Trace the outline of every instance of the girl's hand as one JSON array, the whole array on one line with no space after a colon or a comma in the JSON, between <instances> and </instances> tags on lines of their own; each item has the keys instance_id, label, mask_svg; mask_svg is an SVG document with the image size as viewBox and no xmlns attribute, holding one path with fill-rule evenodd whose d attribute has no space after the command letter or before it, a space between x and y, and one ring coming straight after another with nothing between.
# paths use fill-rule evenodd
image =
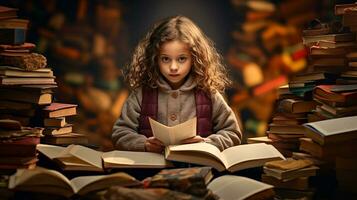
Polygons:
<instances>
[{"instance_id":1,"label":"girl's hand","mask_svg":"<svg viewBox=\"0 0 357 200\"><path fill-rule=\"evenodd\" d=\"M145 149L147 152L151 152L162 153L164 149L164 147L163 143L156 138L154 137L149 137L145 142Z\"/></svg>"},{"instance_id":2,"label":"girl's hand","mask_svg":"<svg viewBox=\"0 0 357 200\"><path fill-rule=\"evenodd\" d=\"M205 139L200 136L194 136L194 137L186 139L181 141L182 144L194 143L203 142L204 140Z\"/></svg>"}]
</instances>

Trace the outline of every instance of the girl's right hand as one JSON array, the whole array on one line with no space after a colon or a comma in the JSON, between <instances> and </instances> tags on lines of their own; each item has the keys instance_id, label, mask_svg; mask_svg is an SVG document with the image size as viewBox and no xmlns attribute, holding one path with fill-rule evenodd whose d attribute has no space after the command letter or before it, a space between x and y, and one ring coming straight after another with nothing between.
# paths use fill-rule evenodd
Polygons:
<instances>
[{"instance_id":1,"label":"girl's right hand","mask_svg":"<svg viewBox=\"0 0 357 200\"><path fill-rule=\"evenodd\" d=\"M161 141L154 137L149 137L145 142L145 149L147 152L151 152L162 153L164 149L164 145Z\"/></svg>"}]
</instances>

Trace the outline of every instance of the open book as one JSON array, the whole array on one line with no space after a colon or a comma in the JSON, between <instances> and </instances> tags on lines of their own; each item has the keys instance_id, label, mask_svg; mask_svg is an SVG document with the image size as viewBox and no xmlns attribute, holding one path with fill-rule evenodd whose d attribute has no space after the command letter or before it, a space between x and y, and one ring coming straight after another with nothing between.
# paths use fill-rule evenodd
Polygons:
<instances>
[{"instance_id":1,"label":"open book","mask_svg":"<svg viewBox=\"0 0 357 200\"><path fill-rule=\"evenodd\" d=\"M197 118L195 117L183 123L170 127L164 125L156 121L151 118L149 118L149 120L154 137L161 141L165 146L171 145L180 144L182 140L196 136L196 130Z\"/></svg>"},{"instance_id":2,"label":"open book","mask_svg":"<svg viewBox=\"0 0 357 200\"><path fill-rule=\"evenodd\" d=\"M147 152L116 151L106 152L102 152L98 151L79 145L71 145L67 147L54 146L54 145L39 144L36 149L50 159L58 163L63 170L88 171L103 171L108 168L164 168L171 165L170 162L166 161L163 155L155 153Z\"/></svg>"},{"instance_id":3,"label":"open book","mask_svg":"<svg viewBox=\"0 0 357 200\"><path fill-rule=\"evenodd\" d=\"M226 176L221 176L215 179L208 184L207 188L211 190L215 194L220 197L220 199L228 200L259 199L273 199L274 195L273 186L268 184L263 183L249 178L239 176L229 175L224 175Z\"/></svg>"},{"instance_id":4,"label":"open book","mask_svg":"<svg viewBox=\"0 0 357 200\"><path fill-rule=\"evenodd\" d=\"M227 171L233 172L249 168L263 166L265 162L276 160L285 159L283 155L274 147L270 145L263 143L251 144L247 144L231 147L221 152L216 146L206 143L197 143L181 145L175 145L166 147L165 152L165 156L167 160L186 162L203 165L211 166L220 171L229 170Z\"/></svg>"},{"instance_id":5,"label":"open book","mask_svg":"<svg viewBox=\"0 0 357 200\"><path fill-rule=\"evenodd\" d=\"M121 172L108 175L81 176L68 180L65 176L58 172L54 170L45 169L45 168L38 167L32 170L24 169L18 169L14 175L10 176L9 183L9 189L19 190L24 191L39 192L59 195L62 196L69 197L75 194L83 195L91 192L105 189L115 185L126 186L135 186L140 185L139 181L127 174Z\"/></svg>"}]
</instances>

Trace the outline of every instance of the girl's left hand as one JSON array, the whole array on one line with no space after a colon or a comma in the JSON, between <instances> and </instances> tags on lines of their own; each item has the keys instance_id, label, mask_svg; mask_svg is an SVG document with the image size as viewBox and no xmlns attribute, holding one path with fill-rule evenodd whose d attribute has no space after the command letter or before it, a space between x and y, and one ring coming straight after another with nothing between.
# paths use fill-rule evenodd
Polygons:
<instances>
[{"instance_id":1,"label":"girl's left hand","mask_svg":"<svg viewBox=\"0 0 357 200\"><path fill-rule=\"evenodd\" d=\"M194 137L182 140L181 143L181 144L185 144L194 143L203 142L204 140L205 139L200 136L196 136Z\"/></svg>"}]
</instances>

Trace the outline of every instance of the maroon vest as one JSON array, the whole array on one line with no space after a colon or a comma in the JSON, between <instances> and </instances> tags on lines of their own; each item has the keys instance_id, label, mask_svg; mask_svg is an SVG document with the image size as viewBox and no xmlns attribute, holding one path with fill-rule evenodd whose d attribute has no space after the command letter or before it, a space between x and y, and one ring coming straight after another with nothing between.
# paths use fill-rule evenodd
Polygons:
<instances>
[{"instance_id":1,"label":"maroon vest","mask_svg":"<svg viewBox=\"0 0 357 200\"><path fill-rule=\"evenodd\" d=\"M143 87L142 92L142 107L140 116L139 121L139 128L138 132L146 136L149 137L153 136L148 117L150 117L157 120L158 106L158 89L156 88ZM212 128L212 104L211 99L203 90L196 89L195 92L196 111L197 123L197 134L203 137L207 137L209 135L213 133Z\"/></svg>"}]
</instances>

